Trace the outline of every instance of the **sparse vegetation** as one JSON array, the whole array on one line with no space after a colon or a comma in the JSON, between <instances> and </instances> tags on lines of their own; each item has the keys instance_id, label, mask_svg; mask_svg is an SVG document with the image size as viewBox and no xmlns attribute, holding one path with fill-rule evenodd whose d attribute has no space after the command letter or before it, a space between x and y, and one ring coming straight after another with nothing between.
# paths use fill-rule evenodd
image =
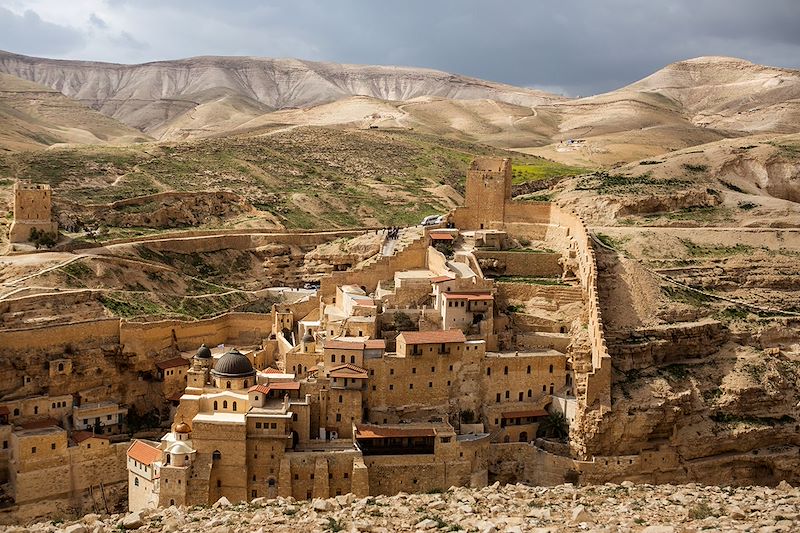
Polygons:
<instances>
[{"instance_id":1,"label":"sparse vegetation","mask_svg":"<svg viewBox=\"0 0 800 533\"><path fill-rule=\"evenodd\" d=\"M685 170L691 173L703 173L707 172L708 168L707 164L687 164L689 163L681 165Z\"/></svg>"},{"instance_id":2,"label":"sparse vegetation","mask_svg":"<svg viewBox=\"0 0 800 533\"><path fill-rule=\"evenodd\" d=\"M537 181L557 177L577 176L589 171L585 168L565 165L544 159L537 159L518 164L514 164L512 168L512 177L514 185L525 183L531 181Z\"/></svg>"}]
</instances>

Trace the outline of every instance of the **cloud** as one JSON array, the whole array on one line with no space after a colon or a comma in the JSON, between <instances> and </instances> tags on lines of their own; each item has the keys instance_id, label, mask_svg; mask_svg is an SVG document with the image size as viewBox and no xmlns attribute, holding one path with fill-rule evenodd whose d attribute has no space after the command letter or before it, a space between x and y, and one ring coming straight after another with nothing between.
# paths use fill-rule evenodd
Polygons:
<instances>
[{"instance_id":1,"label":"cloud","mask_svg":"<svg viewBox=\"0 0 800 533\"><path fill-rule=\"evenodd\" d=\"M63 54L81 48L85 41L85 37L78 29L45 21L35 12L29 9L18 15L0 5L0 49L21 53L34 54Z\"/></svg>"},{"instance_id":2,"label":"cloud","mask_svg":"<svg viewBox=\"0 0 800 533\"><path fill-rule=\"evenodd\" d=\"M94 13L92 13L89 18L90 24L95 27L103 30L109 28L106 22Z\"/></svg>"},{"instance_id":3,"label":"cloud","mask_svg":"<svg viewBox=\"0 0 800 533\"><path fill-rule=\"evenodd\" d=\"M486 2L481 0L407 0L401 5L369 0L297 0L293 2L269 2L197 0L168 2L149 0L0 0L10 11L15 33L8 33L9 18L0 13L0 46L12 51L62 57L131 63L203 55L251 55L366 64L393 64L433 68L522 86L553 87L572 95L597 93L629 84L676 60L705 55L728 55L777 66L800 67L800 6L798 0L774 0L759 3L749 0L671 0L667 2L643 2L639 0L554 0ZM25 9L35 10L36 24L26 20Z\"/></svg>"}]
</instances>

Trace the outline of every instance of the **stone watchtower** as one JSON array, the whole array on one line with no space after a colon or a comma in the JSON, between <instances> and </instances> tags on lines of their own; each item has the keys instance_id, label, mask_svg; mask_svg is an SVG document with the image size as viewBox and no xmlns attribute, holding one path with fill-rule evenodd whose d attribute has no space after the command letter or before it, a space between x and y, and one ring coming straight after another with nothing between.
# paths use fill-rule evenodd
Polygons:
<instances>
[{"instance_id":1,"label":"stone watchtower","mask_svg":"<svg viewBox=\"0 0 800 533\"><path fill-rule=\"evenodd\" d=\"M467 172L465 205L469 214L471 228L478 229L491 228L495 222L502 224L505 217L505 203L511 201L512 193L512 167L510 158L478 158L473 161Z\"/></svg>"},{"instance_id":2,"label":"stone watchtower","mask_svg":"<svg viewBox=\"0 0 800 533\"><path fill-rule=\"evenodd\" d=\"M13 243L21 243L29 241L32 229L37 229L46 233L58 234L58 224L52 220L52 190L50 186L45 184L34 184L24 181L18 181L14 187L14 218L9 235L9 240Z\"/></svg>"}]
</instances>

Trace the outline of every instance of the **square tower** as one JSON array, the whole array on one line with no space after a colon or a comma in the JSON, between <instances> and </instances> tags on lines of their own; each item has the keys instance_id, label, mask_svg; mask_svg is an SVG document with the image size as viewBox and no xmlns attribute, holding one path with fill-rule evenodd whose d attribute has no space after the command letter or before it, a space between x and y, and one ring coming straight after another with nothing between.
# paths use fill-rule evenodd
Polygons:
<instances>
[{"instance_id":1,"label":"square tower","mask_svg":"<svg viewBox=\"0 0 800 533\"><path fill-rule=\"evenodd\" d=\"M52 190L50 186L45 184L34 184L24 181L18 181L14 187L14 220L10 229L9 240L16 243L26 242L30 239L31 231L37 229L46 233L58 233L58 224L52 220Z\"/></svg>"},{"instance_id":2,"label":"square tower","mask_svg":"<svg viewBox=\"0 0 800 533\"><path fill-rule=\"evenodd\" d=\"M511 201L512 193L512 167L510 158L476 158L472 163L467 172L465 206L468 211L474 229L482 229L489 228L498 223L502 225L505 213L505 203Z\"/></svg>"}]
</instances>

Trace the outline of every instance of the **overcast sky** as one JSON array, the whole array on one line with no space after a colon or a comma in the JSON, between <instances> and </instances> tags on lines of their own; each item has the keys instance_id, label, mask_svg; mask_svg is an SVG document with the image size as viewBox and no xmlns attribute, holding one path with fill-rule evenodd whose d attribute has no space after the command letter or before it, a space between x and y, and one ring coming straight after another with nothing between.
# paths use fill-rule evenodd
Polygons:
<instances>
[{"instance_id":1,"label":"overcast sky","mask_svg":"<svg viewBox=\"0 0 800 533\"><path fill-rule=\"evenodd\" d=\"M285 1L207 0L0 0L0 49L34 56L133 63L205 55L250 55L354 63L428 67L516 85L541 88L574 96L603 92L631 83L674 61L704 55L729 55L772 66L800 67L800 0L405 0L397 3L380 0L289 0Z\"/></svg>"}]
</instances>

